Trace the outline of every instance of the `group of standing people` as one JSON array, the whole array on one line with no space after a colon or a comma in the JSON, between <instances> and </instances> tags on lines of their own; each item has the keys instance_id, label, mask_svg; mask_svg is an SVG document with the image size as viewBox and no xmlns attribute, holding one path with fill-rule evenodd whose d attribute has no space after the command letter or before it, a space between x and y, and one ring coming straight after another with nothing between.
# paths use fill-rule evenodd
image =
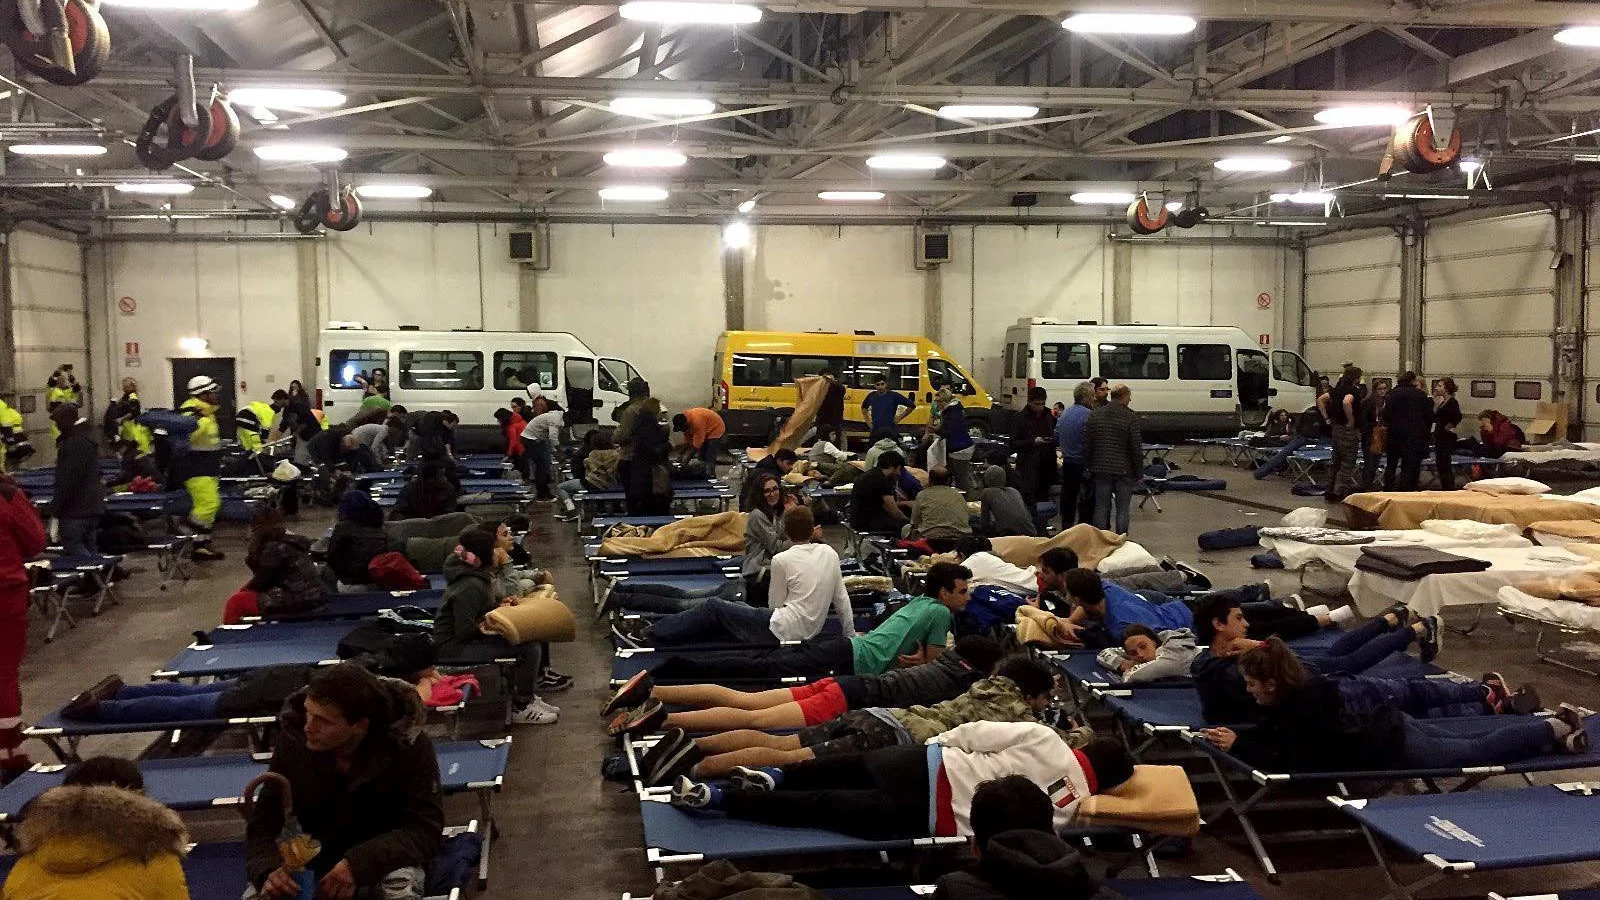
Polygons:
<instances>
[{"instance_id":1,"label":"group of standing people","mask_svg":"<svg viewBox=\"0 0 1600 900\"><path fill-rule=\"evenodd\" d=\"M1126 383L1113 386L1103 378L1095 378L1075 386L1072 405L1064 408L1055 420L1047 455L1052 465L1058 447L1062 462L1060 510L1063 529L1080 522L1126 535L1130 529L1132 497L1144 467L1142 435L1137 415L1131 408L1132 390ZM1042 409L1047 398L1042 388L1032 388L1029 406Z\"/></svg>"}]
</instances>

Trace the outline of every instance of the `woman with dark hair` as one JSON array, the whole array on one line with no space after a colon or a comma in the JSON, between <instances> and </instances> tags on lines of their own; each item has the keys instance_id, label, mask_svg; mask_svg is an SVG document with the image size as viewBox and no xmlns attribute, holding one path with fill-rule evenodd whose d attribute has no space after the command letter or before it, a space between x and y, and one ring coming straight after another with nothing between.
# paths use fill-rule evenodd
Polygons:
<instances>
[{"instance_id":1,"label":"woman with dark hair","mask_svg":"<svg viewBox=\"0 0 1600 900\"><path fill-rule=\"evenodd\" d=\"M246 563L253 576L241 589L227 599L223 613L223 624L237 624L246 616L286 617L308 613L324 605L326 598L326 586L318 574L310 553L311 542L307 537L286 531L281 513L270 507L265 507L254 517Z\"/></svg>"},{"instance_id":2,"label":"woman with dark hair","mask_svg":"<svg viewBox=\"0 0 1600 900\"><path fill-rule=\"evenodd\" d=\"M1360 403L1359 416L1363 454L1359 483L1360 491L1369 491L1373 488L1380 460L1386 455L1388 430L1383 418L1391 384L1385 379L1375 379L1367 396ZM1385 490L1393 484L1394 467L1386 469Z\"/></svg>"},{"instance_id":3,"label":"woman with dark hair","mask_svg":"<svg viewBox=\"0 0 1600 900\"><path fill-rule=\"evenodd\" d=\"M456 511L458 496L457 489L446 476L444 464L439 461L429 461L422 464L419 474L410 479L402 489L390 514L390 519L431 518Z\"/></svg>"},{"instance_id":4,"label":"woman with dark hair","mask_svg":"<svg viewBox=\"0 0 1600 900\"><path fill-rule=\"evenodd\" d=\"M1441 490L1455 490L1455 481L1452 460L1458 441L1457 429L1463 418L1460 406L1456 398L1457 386L1452 378L1444 377L1433 387L1434 417L1433 438L1434 442L1438 485Z\"/></svg>"},{"instance_id":5,"label":"woman with dark hair","mask_svg":"<svg viewBox=\"0 0 1600 900\"><path fill-rule=\"evenodd\" d=\"M791 546L783 531L781 521L784 511L793 504L785 494L781 481L769 474L759 475L755 504L748 513L746 521L745 552L742 572L746 585L746 602L759 607L766 607L771 579L770 568L773 556Z\"/></svg>"},{"instance_id":6,"label":"woman with dark hair","mask_svg":"<svg viewBox=\"0 0 1600 900\"><path fill-rule=\"evenodd\" d=\"M1294 417L1287 408L1275 408L1270 414L1264 426L1264 437L1270 446L1280 446L1286 443L1295 431Z\"/></svg>"}]
</instances>

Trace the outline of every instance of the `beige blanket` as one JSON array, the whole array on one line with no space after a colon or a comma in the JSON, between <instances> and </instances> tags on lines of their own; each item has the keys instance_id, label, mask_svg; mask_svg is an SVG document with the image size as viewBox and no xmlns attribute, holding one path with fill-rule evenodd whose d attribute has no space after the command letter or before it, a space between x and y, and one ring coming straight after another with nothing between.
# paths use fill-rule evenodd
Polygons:
<instances>
[{"instance_id":1,"label":"beige blanket","mask_svg":"<svg viewBox=\"0 0 1600 900\"><path fill-rule=\"evenodd\" d=\"M775 440L767 448L768 452L775 452L781 448L795 449L814 423L816 415L826 395L826 380L818 376L805 376L797 380L796 387L798 396L793 414L789 417Z\"/></svg>"},{"instance_id":2,"label":"beige blanket","mask_svg":"<svg viewBox=\"0 0 1600 900\"><path fill-rule=\"evenodd\" d=\"M1019 643L1025 646L1039 646L1046 649L1057 650L1081 646L1081 642L1067 639L1066 631L1062 627L1066 620L1040 608L1025 604L1018 607L1015 614L1016 638Z\"/></svg>"},{"instance_id":3,"label":"beige blanket","mask_svg":"<svg viewBox=\"0 0 1600 900\"><path fill-rule=\"evenodd\" d=\"M1600 521L1578 520L1566 521L1541 521L1532 523L1527 526L1530 531L1539 532L1590 543L1600 543Z\"/></svg>"},{"instance_id":4,"label":"beige blanket","mask_svg":"<svg viewBox=\"0 0 1600 900\"><path fill-rule=\"evenodd\" d=\"M657 529L649 537L611 537L601 542L601 553L606 556L677 557L712 556L743 552L746 523L746 513L731 511L710 515L692 517L672 522Z\"/></svg>"},{"instance_id":5,"label":"beige blanket","mask_svg":"<svg viewBox=\"0 0 1600 900\"><path fill-rule=\"evenodd\" d=\"M485 616L483 627L484 632L501 635L510 643L519 644L532 641L551 642L572 642L576 634L575 618L569 608L561 602L554 587L545 585L511 603L497 607Z\"/></svg>"},{"instance_id":6,"label":"beige blanket","mask_svg":"<svg viewBox=\"0 0 1600 900\"><path fill-rule=\"evenodd\" d=\"M1056 547L1068 547L1078 555L1080 568L1096 569L1101 561L1124 543L1125 538L1114 533L1100 530L1086 524L1079 524L1048 538L1024 537L1000 537L992 539L993 552L1012 565L1024 568L1036 565L1043 552Z\"/></svg>"},{"instance_id":7,"label":"beige blanket","mask_svg":"<svg viewBox=\"0 0 1600 900\"><path fill-rule=\"evenodd\" d=\"M1531 578L1516 584L1516 588L1530 595L1548 600L1567 600L1582 603L1588 606L1600 607L1600 573L1592 570L1572 573Z\"/></svg>"},{"instance_id":8,"label":"beige blanket","mask_svg":"<svg viewBox=\"0 0 1600 900\"><path fill-rule=\"evenodd\" d=\"M1185 770L1179 766L1136 765L1132 778L1108 792L1087 797L1080 803L1075 820L1085 825L1116 826L1171 835L1188 836L1197 833L1201 822L1196 798Z\"/></svg>"},{"instance_id":9,"label":"beige blanket","mask_svg":"<svg viewBox=\"0 0 1600 900\"><path fill-rule=\"evenodd\" d=\"M1361 528L1373 525L1385 529L1412 529L1429 519L1466 519L1495 524L1513 524L1525 528L1535 522L1562 520L1600 521L1600 505L1562 500L1543 499L1536 495L1494 495L1476 491L1458 490L1454 491L1376 492L1351 494L1343 502L1354 512L1349 518L1351 527Z\"/></svg>"}]
</instances>

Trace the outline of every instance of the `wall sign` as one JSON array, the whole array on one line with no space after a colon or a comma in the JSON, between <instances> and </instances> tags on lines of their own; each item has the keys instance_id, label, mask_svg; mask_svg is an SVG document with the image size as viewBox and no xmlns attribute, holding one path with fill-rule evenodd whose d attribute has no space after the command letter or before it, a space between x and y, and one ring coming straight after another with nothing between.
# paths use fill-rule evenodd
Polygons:
<instances>
[{"instance_id":1,"label":"wall sign","mask_svg":"<svg viewBox=\"0 0 1600 900\"><path fill-rule=\"evenodd\" d=\"M124 348L125 368L137 368L141 366L140 353L140 344L137 342L125 342Z\"/></svg>"},{"instance_id":2,"label":"wall sign","mask_svg":"<svg viewBox=\"0 0 1600 900\"><path fill-rule=\"evenodd\" d=\"M1269 334L1263 333L1258 335L1258 342L1260 346L1265 347L1271 346L1271 335Z\"/></svg>"},{"instance_id":3,"label":"wall sign","mask_svg":"<svg viewBox=\"0 0 1600 900\"><path fill-rule=\"evenodd\" d=\"M1270 309L1272 305L1273 299L1271 294L1267 292L1263 292L1257 295L1256 302L1259 309Z\"/></svg>"},{"instance_id":4,"label":"wall sign","mask_svg":"<svg viewBox=\"0 0 1600 900\"><path fill-rule=\"evenodd\" d=\"M137 309L137 301L132 296L124 296L118 299L119 312L124 316L131 316L135 314Z\"/></svg>"}]
</instances>

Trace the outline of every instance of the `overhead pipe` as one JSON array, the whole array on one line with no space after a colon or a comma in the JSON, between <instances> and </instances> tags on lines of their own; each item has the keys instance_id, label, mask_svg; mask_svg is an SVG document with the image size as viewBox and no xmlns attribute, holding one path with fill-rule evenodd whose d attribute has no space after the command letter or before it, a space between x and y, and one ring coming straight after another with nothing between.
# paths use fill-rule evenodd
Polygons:
<instances>
[{"instance_id":1,"label":"overhead pipe","mask_svg":"<svg viewBox=\"0 0 1600 900\"><path fill-rule=\"evenodd\" d=\"M175 67L175 78L178 111L180 119L188 128L193 129L199 126L194 69L194 57L187 53L179 55Z\"/></svg>"}]
</instances>

